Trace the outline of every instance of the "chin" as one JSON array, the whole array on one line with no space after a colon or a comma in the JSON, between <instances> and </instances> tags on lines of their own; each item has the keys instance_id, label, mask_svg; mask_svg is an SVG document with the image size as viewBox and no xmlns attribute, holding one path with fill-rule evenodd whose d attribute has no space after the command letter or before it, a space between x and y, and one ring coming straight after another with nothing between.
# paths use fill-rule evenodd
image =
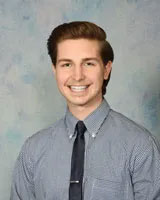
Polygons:
<instances>
[{"instance_id":1,"label":"chin","mask_svg":"<svg viewBox=\"0 0 160 200\"><path fill-rule=\"evenodd\" d=\"M77 106L84 106L88 104L88 101L80 100L74 101L76 100L70 101L72 100L68 100L68 104L70 105Z\"/></svg>"},{"instance_id":2,"label":"chin","mask_svg":"<svg viewBox=\"0 0 160 200\"><path fill-rule=\"evenodd\" d=\"M86 102L84 102L80 101L82 102L78 101L80 102L71 102L69 103L75 106L84 106L88 103Z\"/></svg>"}]
</instances>

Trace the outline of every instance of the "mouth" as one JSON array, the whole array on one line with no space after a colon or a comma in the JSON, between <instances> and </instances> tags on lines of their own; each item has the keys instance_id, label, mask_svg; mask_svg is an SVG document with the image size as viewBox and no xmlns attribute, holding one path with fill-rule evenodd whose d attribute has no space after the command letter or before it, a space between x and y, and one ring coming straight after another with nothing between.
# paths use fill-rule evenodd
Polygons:
<instances>
[{"instance_id":1,"label":"mouth","mask_svg":"<svg viewBox=\"0 0 160 200\"><path fill-rule=\"evenodd\" d=\"M70 89L74 92L82 92L86 90L89 86L90 85L85 85L87 86L69 86Z\"/></svg>"}]
</instances>

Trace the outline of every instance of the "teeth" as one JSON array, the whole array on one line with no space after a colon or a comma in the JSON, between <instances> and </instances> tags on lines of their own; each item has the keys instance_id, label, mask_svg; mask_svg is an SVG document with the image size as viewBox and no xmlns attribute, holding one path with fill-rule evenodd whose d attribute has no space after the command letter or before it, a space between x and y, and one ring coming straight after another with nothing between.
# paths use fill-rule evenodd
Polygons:
<instances>
[{"instance_id":1,"label":"teeth","mask_svg":"<svg viewBox=\"0 0 160 200\"><path fill-rule=\"evenodd\" d=\"M86 86L71 86L71 88L72 90L77 92L79 91L83 91L88 87Z\"/></svg>"}]
</instances>

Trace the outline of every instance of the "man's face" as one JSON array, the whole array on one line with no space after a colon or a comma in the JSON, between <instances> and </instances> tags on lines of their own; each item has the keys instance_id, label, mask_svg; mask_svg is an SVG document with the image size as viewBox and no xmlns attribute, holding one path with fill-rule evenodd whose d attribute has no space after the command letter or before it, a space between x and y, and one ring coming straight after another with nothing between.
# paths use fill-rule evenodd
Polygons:
<instances>
[{"instance_id":1,"label":"man's face","mask_svg":"<svg viewBox=\"0 0 160 200\"><path fill-rule=\"evenodd\" d=\"M69 108L77 106L93 107L100 104L102 100L102 88L103 80L108 78L108 76L111 70L111 61L105 67L100 56L99 49L99 42L95 40L79 39L68 39L63 41L58 44L57 53L57 61L56 66L53 66L53 70L55 74L59 90L66 99L68 104Z\"/></svg>"}]
</instances>

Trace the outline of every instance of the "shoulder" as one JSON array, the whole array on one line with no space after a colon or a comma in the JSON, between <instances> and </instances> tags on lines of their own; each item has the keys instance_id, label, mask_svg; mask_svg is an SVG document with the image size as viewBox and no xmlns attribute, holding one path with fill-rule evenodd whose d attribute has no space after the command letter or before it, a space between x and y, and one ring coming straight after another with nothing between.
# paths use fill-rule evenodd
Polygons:
<instances>
[{"instance_id":1,"label":"shoulder","mask_svg":"<svg viewBox=\"0 0 160 200\"><path fill-rule=\"evenodd\" d=\"M61 118L61 119L57 121L49 127L48 127L37 132L31 136L27 138L22 147L21 152L22 152L30 157L34 158L33 159L37 157L38 158L43 152L47 151L47 150L54 141L54 138L56 134L57 130L58 129L64 126L64 118Z\"/></svg>"},{"instance_id":2,"label":"shoulder","mask_svg":"<svg viewBox=\"0 0 160 200\"><path fill-rule=\"evenodd\" d=\"M110 123L113 128L114 126L115 131L117 134L119 133L121 137L125 137L133 139L138 137L138 139L142 138L146 139L151 136L151 133L145 128L141 125L125 116L122 114L111 109L111 110L108 117L109 125Z\"/></svg>"},{"instance_id":3,"label":"shoulder","mask_svg":"<svg viewBox=\"0 0 160 200\"><path fill-rule=\"evenodd\" d=\"M156 148L159 152L160 147L159 142L155 136L151 134L148 130L141 125L128 118L122 114L117 112L113 110L110 110L110 112L108 116L106 126L112 134L112 138L114 138L114 143L115 141L117 145L123 145L127 152L134 152L139 153L150 149Z\"/></svg>"},{"instance_id":4,"label":"shoulder","mask_svg":"<svg viewBox=\"0 0 160 200\"><path fill-rule=\"evenodd\" d=\"M37 142L40 143L45 143L43 142L48 140L52 138L50 137L54 137L55 134L57 129L63 126L64 126L64 118L62 118L60 119L50 126L41 130L40 130L34 134L30 137L29 138L30 141L34 143L36 142L37 144Z\"/></svg>"},{"instance_id":5,"label":"shoulder","mask_svg":"<svg viewBox=\"0 0 160 200\"><path fill-rule=\"evenodd\" d=\"M128 118L122 114L115 111L111 110L108 117L108 123L107 123L114 136L114 142L116 142L115 146L122 145L122 146L125 150L127 156L129 157L130 166L134 167L135 162L138 167L140 163L145 162L145 159L151 158L156 160L160 160L160 144L157 138L153 135L145 128L137 123Z\"/></svg>"}]
</instances>

